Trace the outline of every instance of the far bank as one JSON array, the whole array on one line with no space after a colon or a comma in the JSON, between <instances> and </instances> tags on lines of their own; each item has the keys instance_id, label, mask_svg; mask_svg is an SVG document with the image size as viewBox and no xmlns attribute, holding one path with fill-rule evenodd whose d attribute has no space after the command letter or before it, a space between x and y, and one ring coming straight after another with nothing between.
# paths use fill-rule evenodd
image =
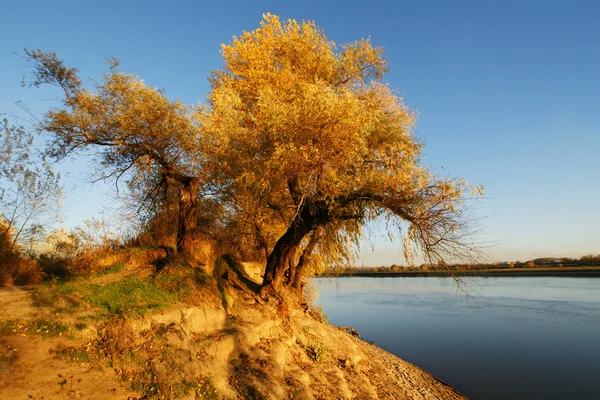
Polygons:
<instances>
[{"instance_id":1,"label":"far bank","mask_svg":"<svg viewBox=\"0 0 600 400\"><path fill-rule=\"evenodd\" d=\"M332 277L336 276L343 277L423 277L446 277L450 276L461 277L490 277L488 276L500 277L600 277L600 266L594 266L592 267L562 268L520 268L510 269L506 268L498 269L446 270L424 270L392 271L375 271L371 272L365 271L349 272L345 272L338 274L328 274L322 275L319 277Z\"/></svg>"}]
</instances>

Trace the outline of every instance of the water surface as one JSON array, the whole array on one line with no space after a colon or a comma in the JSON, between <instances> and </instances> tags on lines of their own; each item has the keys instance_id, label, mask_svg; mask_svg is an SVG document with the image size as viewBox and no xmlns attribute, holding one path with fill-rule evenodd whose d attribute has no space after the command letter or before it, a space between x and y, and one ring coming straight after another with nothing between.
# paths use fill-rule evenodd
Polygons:
<instances>
[{"instance_id":1,"label":"water surface","mask_svg":"<svg viewBox=\"0 0 600 400\"><path fill-rule=\"evenodd\" d=\"M468 295L459 290L451 278L424 278L408 277L386 278L356 278L315 279L319 292L319 301L332 324L355 327L366 340L372 340L380 347L424 369L473 399L600 399L600 278L519 277L499 278L464 278Z\"/></svg>"}]
</instances>

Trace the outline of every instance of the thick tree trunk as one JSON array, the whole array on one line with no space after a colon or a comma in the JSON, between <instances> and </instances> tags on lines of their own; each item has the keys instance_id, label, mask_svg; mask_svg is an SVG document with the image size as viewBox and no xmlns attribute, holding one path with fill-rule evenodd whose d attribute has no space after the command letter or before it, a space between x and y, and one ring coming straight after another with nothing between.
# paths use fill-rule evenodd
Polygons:
<instances>
[{"instance_id":1,"label":"thick tree trunk","mask_svg":"<svg viewBox=\"0 0 600 400\"><path fill-rule=\"evenodd\" d=\"M286 271L291 263L293 263L296 252L303 238L315 228L316 224L316 219L307 212L301 212L294 220L290 227L278 241L267 259L267 264L264 277L263 287L271 286L276 287L280 285Z\"/></svg>"},{"instance_id":2,"label":"thick tree trunk","mask_svg":"<svg viewBox=\"0 0 600 400\"><path fill-rule=\"evenodd\" d=\"M303 273L304 269L308 263L316 245L321 237L321 229L317 227L313 232L306 247L304 249L297 264L294 268L290 270L290 275L289 282L294 288L299 288L303 277Z\"/></svg>"},{"instance_id":3,"label":"thick tree trunk","mask_svg":"<svg viewBox=\"0 0 600 400\"><path fill-rule=\"evenodd\" d=\"M177 251L186 254L191 254L197 228L197 199L199 187L199 179L190 179L182 183L184 184L179 190L178 230L177 231Z\"/></svg>"}]
</instances>

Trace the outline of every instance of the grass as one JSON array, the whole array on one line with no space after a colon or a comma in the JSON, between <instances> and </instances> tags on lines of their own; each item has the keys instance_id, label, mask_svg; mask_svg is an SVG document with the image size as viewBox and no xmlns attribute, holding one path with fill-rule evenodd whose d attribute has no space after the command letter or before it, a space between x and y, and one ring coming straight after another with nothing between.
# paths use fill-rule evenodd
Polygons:
<instances>
[{"instance_id":1,"label":"grass","mask_svg":"<svg viewBox=\"0 0 600 400\"><path fill-rule=\"evenodd\" d=\"M198 387L196 391L197 398L208 400L218 400L219 396L217 391L210 377L207 377L198 383Z\"/></svg>"},{"instance_id":2,"label":"grass","mask_svg":"<svg viewBox=\"0 0 600 400\"><path fill-rule=\"evenodd\" d=\"M69 332L69 327L66 325L59 322L52 321L45 318L36 318L31 320L25 321L14 319L10 319L0 322L0 336L21 335L41 335L42 337L61 336Z\"/></svg>"},{"instance_id":3,"label":"grass","mask_svg":"<svg viewBox=\"0 0 600 400\"><path fill-rule=\"evenodd\" d=\"M89 284L83 279L76 279L71 281L61 282L55 281L49 284L41 285L36 288L32 295L33 305L41 307L62 305L55 310L59 312L66 312L85 307L97 307L105 311L109 316L113 315L131 317L141 316L150 311L162 309L178 299L178 295L158 286L150 280L145 280L134 277L129 277L123 280L110 283L103 286L95 284Z\"/></svg>"},{"instance_id":4,"label":"grass","mask_svg":"<svg viewBox=\"0 0 600 400\"><path fill-rule=\"evenodd\" d=\"M209 278L208 276L199 271L195 270L190 271L189 268L181 267L180 269L167 273L158 274L154 281L156 285L170 292L175 293L182 297L189 295L194 289L206 283Z\"/></svg>"},{"instance_id":5,"label":"grass","mask_svg":"<svg viewBox=\"0 0 600 400\"><path fill-rule=\"evenodd\" d=\"M121 281L115 282L102 286L90 287L84 298L86 302L104 309L111 314L132 317L142 316L150 311L165 308L171 303L177 300L177 295L151 284L150 282L133 277L129 277Z\"/></svg>"},{"instance_id":6,"label":"grass","mask_svg":"<svg viewBox=\"0 0 600 400\"><path fill-rule=\"evenodd\" d=\"M61 300L66 300L68 296L78 290L78 286L77 281L70 281L66 282L55 279L50 282L41 284L35 287L32 293L32 301L33 305L38 307L53 306ZM79 304L70 304L76 306Z\"/></svg>"},{"instance_id":7,"label":"grass","mask_svg":"<svg viewBox=\"0 0 600 400\"><path fill-rule=\"evenodd\" d=\"M107 275L109 274L121 272L125 266L125 262L124 261L120 261L111 266L110 266L106 269L99 272L94 273L89 276L91 277L97 277Z\"/></svg>"}]
</instances>

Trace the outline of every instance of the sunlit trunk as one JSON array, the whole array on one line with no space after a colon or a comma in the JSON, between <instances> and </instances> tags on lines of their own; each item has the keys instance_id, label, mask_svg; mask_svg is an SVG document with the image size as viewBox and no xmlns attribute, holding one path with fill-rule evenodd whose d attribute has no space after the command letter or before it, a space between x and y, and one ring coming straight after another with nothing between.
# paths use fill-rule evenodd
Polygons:
<instances>
[{"instance_id":1,"label":"sunlit trunk","mask_svg":"<svg viewBox=\"0 0 600 400\"><path fill-rule=\"evenodd\" d=\"M197 226L197 198L199 186L199 180L195 179L190 179L184 183L182 187L179 190L179 212L178 219L177 242L177 251L182 253L191 254L195 237Z\"/></svg>"},{"instance_id":2,"label":"sunlit trunk","mask_svg":"<svg viewBox=\"0 0 600 400\"><path fill-rule=\"evenodd\" d=\"M290 271L289 283L294 287L298 288L300 286L302 278L303 278L304 270L309 261L312 254L321 236L318 227L312 234L308 243L301 255L297 265L292 269Z\"/></svg>"},{"instance_id":3,"label":"sunlit trunk","mask_svg":"<svg viewBox=\"0 0 600 400\"><path fill-rule=\"evenodd\" d=\"M295 254L304 237L312 231L316 225L316 219L311 216L309 212L301 212L294 220L290 227L278 241L267 259L267 264L264 277L263 288L270 285L276 287L281 285L286 271L289 267L290 263L294 263Z\"/></svg>"}]
</instances>

